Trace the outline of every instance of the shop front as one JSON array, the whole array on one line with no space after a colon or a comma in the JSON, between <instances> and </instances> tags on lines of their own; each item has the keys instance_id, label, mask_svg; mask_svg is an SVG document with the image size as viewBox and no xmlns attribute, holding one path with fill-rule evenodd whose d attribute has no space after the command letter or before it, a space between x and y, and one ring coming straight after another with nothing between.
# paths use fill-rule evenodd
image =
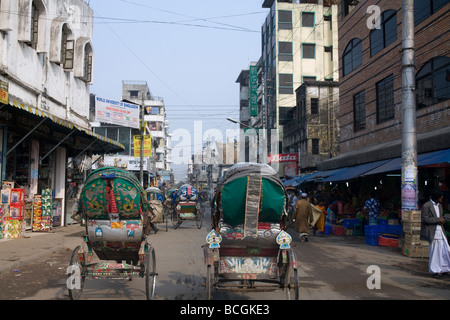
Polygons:
<instances>
[{"instance_id":1,"label":"shop front","mask_svg":"<svg viewBox=\"0 0 450 320\"><path fill-rule=\"evenodd\" d=\"M17 238L27 230L38 231L48 231L55 227L66 225L71 222L70 216L75 208L78 190L90 168L92 154L99 154L114 153L125 149L122 145L78 126L32 107L21 104L19 99L12 97L9 104L0 104L0 150L2 154L0 161L2 188L2 209L0 215L1 237ZM16 207L20 207L19 214L14 211Z\"/></svg>"}]
</instances>

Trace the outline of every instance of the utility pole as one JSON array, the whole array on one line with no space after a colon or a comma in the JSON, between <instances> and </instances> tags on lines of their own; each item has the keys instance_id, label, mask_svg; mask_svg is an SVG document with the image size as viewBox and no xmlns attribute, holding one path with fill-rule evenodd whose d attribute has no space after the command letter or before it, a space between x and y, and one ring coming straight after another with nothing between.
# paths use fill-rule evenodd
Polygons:
<instances>
[{"instance_id":1,"label":"utility pole","mask_svg":"<svg viewBox=\"0 0 450 320\"><path fill-rule=\"evenodd\" d=\"M144 123L144 112L145 102L144 95L144 91L142 91L142 97L140 121L141 135L140 155L140 178L141 186L144 186L144 177L143 169L144 149L144 130L145 132Z\"/></svg>"},{"instance_id":2,"label":"utility pole","mask_svg":"<svg viewBox=\"0 0 450 320\"><path fill-rule=\"evenodd\" d=\"M402 117L402 183L401 188L402 206L402 210L418 210L418 180L417 157L416 113L415 88L415 62L414 39L414 0L402 0Z\"/></svg>"}]
</instances>

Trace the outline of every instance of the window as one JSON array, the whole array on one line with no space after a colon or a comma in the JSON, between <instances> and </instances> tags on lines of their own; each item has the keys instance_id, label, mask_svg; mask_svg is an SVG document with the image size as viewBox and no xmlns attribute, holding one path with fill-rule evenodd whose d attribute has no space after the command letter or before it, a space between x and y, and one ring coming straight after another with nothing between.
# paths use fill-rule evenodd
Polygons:
<instances>
[{"instance_id":1,"label":"window","mask_svg":"<svg viewBox=\"0 0 450 320\"><path fill-rule=\"evenodd\" d=\"M419 1L414 1L414 19L415 25L419 24L436 12L445 6L448 2L448 0L421 0Z\"/></svg>"},{"instance_id":2,"label":"window","mask_svg":"<svg viewBox=\"0 0 450 320\"><path fill-rule=\"evenodd\" d=\"M393 79L393 75L390 75L376 84L377 113L377 123L381 123L394 118L395 114L394 113L394 100Z\"/></svg>"},{"instance_id":3,"label":"window","mask_svg":"<svg viewBox=\"0 0 450 320\"><path fill-rule=\"evenodd\" d=\"M85 46L84 55L84 73L83 80L88 83L92 81L92 67L93 69L92 62L93 58L92 49L89 43L88 42Z\"/></svg>"},{"instance_id":4,"label":"window","mask_svg":"<svg viewBox=\"0 0 450 320\"><path fill-rule=\"evenodd\" d=\"M61 56L60 60L61 64L64 69L73 69L74 55L74 40L70 40L68 39L71 33L67 26L67 24L64 24L62 31L61 44Z\"/></svg>"},{"instance_id":5,"label":"window","mask_svg":"<svg viewBox=\"0 0 450 320\"><path fill-rule=\"evenodd\" d=\"M293 75L291 74L279 74L279 94L293 94Z\"/></svg>"},{"instance_id":6,"label":"window","mask_svg":"<svg viewBox=\"0 0 450 320\"><path fill-rule=\"evenodd\" d=\"M319 99L317 98L311 98L311 114L319 114Z\"/></svg>"},{"instance_id":7,"label":"window","mask_svg":"<svg viewBox=\"0 0 450 320\"><path fill-rule=\"evenodd\" d=\"M311 140L312 144L312 154L314 155L318 155L320 150L319 151L320 141L319 139L313 139Z\"/></svg>"},{"instance_id":8,"label":"window","mask_svg":"<svg viewBox=\"0 0 450 320\"><path fill-rule=\"evenodd\" d=\"M344 51L343 56L343 76L347 75L348 74L354 70L359 66L362 64L362 44L360 39L355 38L351 40Z\"/></svg>"},{"instance_id":9,"label":"window","mask_svg":"<svg viewBox=\"0 0 450 320\"><path fill-rule=\"evenodd\" d=\"M397 40L397 27L396 10L389 10L382 13L380 20L380 28L371 30L370 35L370 42L371 56L373 56L395 41Z\"/></svg>"},{"instance_id":10,"label":"window","mask_svg":"<svg viewBox=\"0 0 450 320\"><path fill-rule=\"evenodd\" d=\"M304 43L303 45L302 43L302 58L307 59L315 59L315 44L308 44Z\"/></svg>"},{"instance_id":11,"label":"window","mask_svg":"<svg viewBox=\"0 0 450 320\"><path fill-rule=\"evenodd\" d=\"M37 48L38 41L39 17L39 11L37 7L33 1L32 3L32 7L31 26L31 41L29 42L29 46L36 50Z\"/></svg>"},{"instance_id":12,"label":"window","mask_svg":"<svg viewBox=\"0 0 450 320\"><path fill-rule=\"evenodd\" d=\"M295 111L296 107L284 107L280 106L279 109L279 125L284 125L290 122L295 119Z\"/></svg>"},{"instance_id":13,"label":"window","mask_svg":"<svg viewBox=\"0 0 450 320\"><path fill-rule=\"evenodd\" d=\"M292 42L281 42L280 40L279 45L279 58L278 56L279 61L292 61L293 59L293 53L292 46Z\"/></svg>"},{"instance_id":14,"label":"window","mask_svg":"<svg viewBox=\"0 0 450 320\"><path fill-rule=\"evenodd\" d=\"M449 99L450 93L450 58L446 57L435 57L427 62L416 75L416 92L417 108L423 108Z\"/></svg>"},{"instance_id":15,"label":"window","mask_svg":"<svg viewBox=\"0 0 450 320\"><path fill-rule=\"evenodd\" d=\"M355 132L366 129L365 122L366 115L365 108L365 91L363 90L353 96L354 119L354 130Z\"/></svg>"},{"instance_id":16,"label":"window","mask_svg":"<svg viewBox=\"0 0 450 320\"><path fill-rule=\"evenodd\" d=\"M280 10L278 12L278 29L292 29L292 11Z\"/></svg>"},{"instance_id":17,"label":"window","mask_svg":"<svg viewBox=\"0 0 450 320\"><path fill-rule=\"evenodd\" d=\"M302 28L303 27L314 27L315 25L314 18L314 13L312 12L302 12L301 19Z\"/></svg>"},{"instance_id":18,"label":"window","mask_svg":"<svg viewBox=\"0 0 450 320\"><path fill-rule=\"evenodd\" d=\"M303 81L303 82L310 81L316 81L316 77L314 76L304 76L302 77Z\"/></svg>"}]
</instances>

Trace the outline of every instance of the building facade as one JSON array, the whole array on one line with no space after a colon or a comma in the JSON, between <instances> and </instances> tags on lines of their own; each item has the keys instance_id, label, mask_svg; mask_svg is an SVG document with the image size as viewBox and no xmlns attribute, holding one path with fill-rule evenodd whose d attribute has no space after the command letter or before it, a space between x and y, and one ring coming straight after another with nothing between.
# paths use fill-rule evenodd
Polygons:
<instances>
[{"instance_id":1,"label":"building facade","mask_svg":"<svg viewBox=\"0 0 450 320\"><path fill-rule=\"evenodd\" d=\"M145 155L143 161L144 180L143 182L144 186L153 185L157 185L159 181L166 182L166 184L173 183L173 174L171 169L169 123L166 119L164 100L160 97L153 96L150 91L148 84L144 81L122 81L122 101L130 102L139 106L144 106L143 118L144 130L144 136L150 136L151 142L151 156ZM134 172L135 172L139 179L140 167L140 148L135 148L135 143L136 137L140 137L141 133L140 129L117 125L104 123L95 123L95 132L105 136L124 145L125 151L107 155L104 159L102 165L118 166Z\"/></svg>"},{"instance_id":2,"label":"building facade","mask_svg":"<svg viewBox=\"0 0 450 320\"><path fill-rule=\"evenodd\" d=\"M264 0L262 7L270 10L268 15L262 27L260 73L260 79L264 86L263 90L264 95L263 100L266 116L264 127L268 129L279 129L279 153L290 152L283 141L283 127L292 120L295 112L296 104L295 90L306 81L338 81L339 75L337 25L337 1L316 0L312 1L277 0ZM274 142L269 142L269 147Z\"/></svg>"},{"instance_id":3,"label":"building facade","mask_svg":"<svg viewBox=\"0 0 450 320\"><path fill-rule=\"evenodd\" d=\"M340 155L321 164L320 169L326 170L397 157L401 157L402 115L402 0L391 1L383 0L376 3L375 11L369 7L374 2L358 1L339 1L339 10L340 111L339 115L340 129ZM449 73L450 67L448 22L450 17L448 1L426 1L414 1L415 38L416 98L417 122L417 150L418 154L439 150L444 150L450 148L450 118L448 101L450 93L449 82ZM379 19L374 15L379 14Z\"/></svg>"},{"instance_id":4,"label":"building facade","mask_svg":"<svg viewBox=\"0 0 450 320\"><path fill-rule=\"evenodd\" d=\"M294 111L293 119L284 126L284 144L290 153L299 153L299 168L301 172L315 171L320 163L339 154L339 123L338 119L339 111L339 86L338 82L332 81L307 81L296 89L296 96L297 102Z\"/></svg>"},{"instance_id":5,"label":"building facade","mask_svg":"<svg viewBox=\"0 0 450 320\"><path fill-rule=\"evenodd\" d=\"M89 120L89 86L93 80L93 12L85 1L79 0L18 0L1 0L0 5L0 121L1 179L13 182L15 187L23 190L28 204L45 190L50 190L53 199L58 200L60 216L53 221L63 226L70 219L78 187L84 181L87 159L93 152L99 153L108 146L112 150L123 150L122 145L92 132ZM33 221L29 215L25 215L26 226L30 228Z\"/></svg>"}]
</instances>

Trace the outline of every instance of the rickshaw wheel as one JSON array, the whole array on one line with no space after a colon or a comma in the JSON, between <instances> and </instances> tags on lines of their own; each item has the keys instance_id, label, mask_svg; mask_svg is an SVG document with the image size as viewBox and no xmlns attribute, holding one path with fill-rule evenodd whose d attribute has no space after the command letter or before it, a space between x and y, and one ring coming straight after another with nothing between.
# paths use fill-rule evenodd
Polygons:
<instances>
[{"instance_id":1,"label":"rickshaw wheel","mask_svg":"<svg viewBox=\"0 0 450 320\"><path fill-rule=\"evenodd\" d=\"M149 246L149 251L146 258L145 263L145 285L147 301L153 299L155 291L156 283L156 263L155 252L153 248Z\"/></svg>"},{"instance_id":2,"label":"rickshaw wheel","mask_svg":"<svg viewBox=\"0 0 450 320\"><path fill-rule=\"evenodd\" d=\"M81 263L80 259L78 255L78 252L81 246L77 246L73 251L71 258L67 276L68 276L67 284L69 296L70 300L78 300L81 296L84 286L85 281L85 277L83 274L83 267ZM75 279L75 283L72 282L72 277L79 277L79 279Z\"/></svg>"},{"instance_id":3,"label":"rickshaw wheel","mask_svg":"<svg viewBox=\"0 0 450 320\"><path fill-rule=\"evenodd\" d=\"M175 209L173 212L172 210L172 214L171 217L172 223L174 227L174 229L177 229L180 224L181 224L177 213Z\"/></svg>"},{"instance_id":4,"label":"rickshaw wheel","mask_svg":"<svg viewBox=\"0 0 450 320\"><path fill-rule=\"evenodd\" d=\"M198 212L196 212L196 218L195 218L197 227L199 230L202 226L202 215Z\"/></svg>"},{"instance_id":5,"label":"rickshaw wheel","mask_svg":"<svg viewBox=\"0 0 450 320\"><path fill-rule=\"evenodd\" d=\"M214 284L214 273L211 265L209 265L207 266L206 283L205 282L206 290L206 298L207 300L211 300L212 298L212 288Z\"/></svg>"},{"instance_id":6,"label":"rickshaw wheel","mask_svg":"<svg viewBox=\"0 0 450 320\"><path fill-rule=\"evenodd\" d=\"M286 291L286 296L287 300L299 300L299 291L298 274L298 270L293 268L289 268L287 272L286 279L285 289Z\"/></svg>"}]
</instances>

